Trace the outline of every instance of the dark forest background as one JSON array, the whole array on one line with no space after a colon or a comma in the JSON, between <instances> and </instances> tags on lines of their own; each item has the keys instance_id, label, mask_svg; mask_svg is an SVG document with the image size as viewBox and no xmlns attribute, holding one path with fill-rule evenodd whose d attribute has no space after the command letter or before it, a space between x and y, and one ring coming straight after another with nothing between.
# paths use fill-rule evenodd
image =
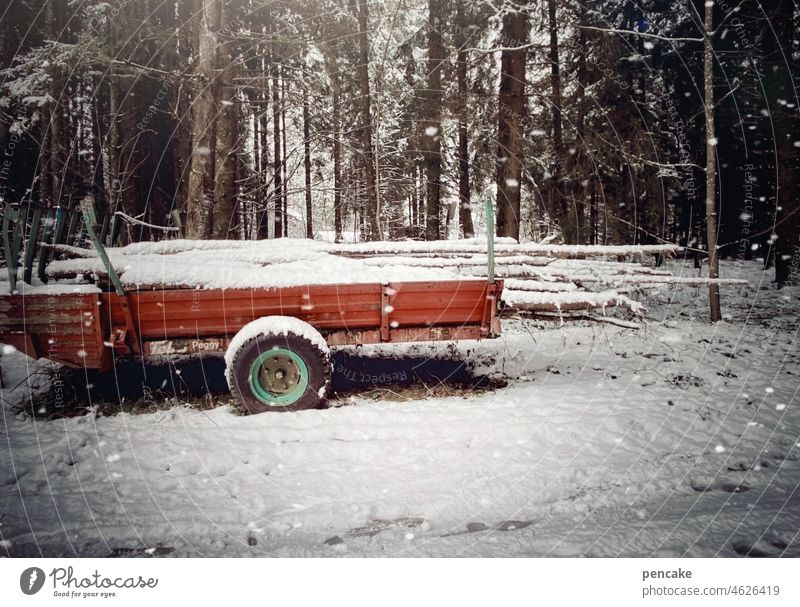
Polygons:
<instances>
[{"instance_id":1,"label":"dark forest background","mask_svg":"<svg viewBox=\"0 0 800 607\"><path fill-rule=\"evenodd\" d=\"M459 2L455 0L11 0L0 12L0 195L3 203L48 212L76 207L84 196L92 195L100 218L120 213L128 220L120 242L164 238L162 227L179 227L183 237L246 239L307 236L332 240L469 237L484 232L482 201L496 200L498 234L526 240L589 244L679 243L699 253L705 248L707 131L704 112L704 0L491 0ZM758 258L776 266L779 285L790 278L792 256L798 254L797 176L800 147L797 88L798 8L792 0L720 0L713 6L713 73L718 239L721 257Z\"/></svg>"}]
</instances>

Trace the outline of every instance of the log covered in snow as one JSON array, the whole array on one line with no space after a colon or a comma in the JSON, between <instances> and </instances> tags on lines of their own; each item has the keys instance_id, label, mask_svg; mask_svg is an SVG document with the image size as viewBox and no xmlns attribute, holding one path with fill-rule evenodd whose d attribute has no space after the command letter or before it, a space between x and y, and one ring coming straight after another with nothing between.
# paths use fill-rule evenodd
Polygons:
<instances>
[{"instance_id":1,"label":"log covered in snow","mask_svg":"<svg viewBox=\"0 0 800 607\"><path fill-rule=\"evenodd\" d=\"M644 311L643 305L614 290L608 290L600 292L577 291L573 292L548 293L508 290L503 293L502 298L509 310L516 311L564 311L623 306L635 313L640 313Z\"/></svg>"}]
</instances>

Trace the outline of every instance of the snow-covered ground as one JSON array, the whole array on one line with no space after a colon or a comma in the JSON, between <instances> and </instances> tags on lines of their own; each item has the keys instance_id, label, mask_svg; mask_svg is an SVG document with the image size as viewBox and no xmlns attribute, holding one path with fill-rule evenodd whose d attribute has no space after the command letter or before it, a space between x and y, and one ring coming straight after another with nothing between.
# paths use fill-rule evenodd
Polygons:
<instances>
[{"instance_id":1,"label":"snow-covered ground","mask_svg":"<svg viewBox=\"0 0 800 607\"><path fill-rule=\"evenodd\" d=\"M722 287L724 321L712 327L707 321L706 286L671 286L637 299L647 306L645 327L637 330L595 323L567 324L506 320L503 337L494 341L363 348L362 353L460 357L475 371L508 379L508 387L467 397L430 398L408 402L377 402L356 395L326 410L238 417L227 404L206 412L180 406L150 414L88 415L53 421L33 421L11 408L30 394L25 379L35 364L17 353L3 355L3 446L0 452L0 541L8 554L101 556L144 547L179 556L735 556L741 553L800 556L800 427L799 288L776 291L756 263L723 263L723 276L750 278L750 287Z\"/></svg>"}]
</instances>

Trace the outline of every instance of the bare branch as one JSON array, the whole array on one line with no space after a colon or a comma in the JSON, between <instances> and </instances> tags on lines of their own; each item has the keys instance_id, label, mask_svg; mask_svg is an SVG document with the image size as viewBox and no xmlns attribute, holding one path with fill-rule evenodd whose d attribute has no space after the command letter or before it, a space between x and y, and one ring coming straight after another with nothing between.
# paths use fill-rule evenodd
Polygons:
<instances>
[{"instance_id":1,"label":"bare branch","mask_svg":"<svg viewBox=\"0 0 800 607\"><path fill-rule=\"evenodd\" d=\"M688 42L703 43L705 39L701 38L677 37L660 36L660 35L634 31L610 28L602 28L591 26L579 26L583 29L603 32L606 33L614 33L627 35L632 34L637 36L671 42Z\"/></svg>"}]
</instances>

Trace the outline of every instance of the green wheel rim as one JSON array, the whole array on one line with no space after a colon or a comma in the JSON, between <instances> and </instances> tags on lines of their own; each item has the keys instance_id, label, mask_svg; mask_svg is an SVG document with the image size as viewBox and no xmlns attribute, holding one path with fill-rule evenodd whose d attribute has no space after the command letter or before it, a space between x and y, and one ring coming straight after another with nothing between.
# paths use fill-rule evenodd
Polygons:
<instances>
[{"instance_id":1,"label":"green wheel rim","mask_svg":"<svg viewBox=\"0 0 800 607\"><path fill-rule=\"evenodd\" d=\"M252 393L262 402L271 406L285 406L290 405L299 400L304 393L308 385L309 375L308 369L302 358L292 351L284 348L274 348L259 355L251 366L248 379Z\"/></svg>"}]
</instances>

